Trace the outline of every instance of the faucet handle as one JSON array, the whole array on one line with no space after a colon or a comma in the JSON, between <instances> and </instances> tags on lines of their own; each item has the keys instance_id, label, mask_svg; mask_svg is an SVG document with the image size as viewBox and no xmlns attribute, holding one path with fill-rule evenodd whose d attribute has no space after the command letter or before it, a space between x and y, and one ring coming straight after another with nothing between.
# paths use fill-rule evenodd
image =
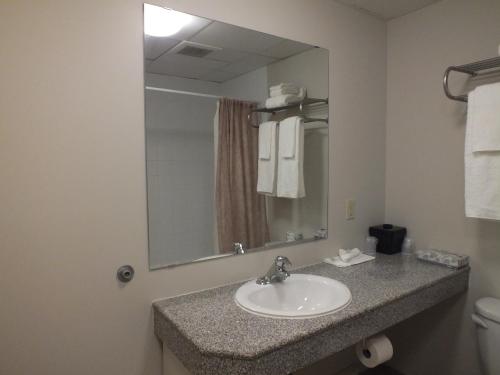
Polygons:
<instances>
[{"instance_id":1,"label":"faucet handle","mask_svg":"<svg viewBox=\"0 0 500 375\"><path fill-rule=\"evenodd\" d=\"M291 266L292 264L290 260L287 257L283 256L277 256L275 259L275 265L280 268L284 270L286 266Z\"/></svg>"},{"instance_id":2,"label":"faucet handle","mask_svg":"<svg viewBox=\"0 0 500 375\"><path fill-rule=\"evenodd\" d=\"M233 243L233 253L236 255L245 254L245 251L242 243L238 242L234 242L236 243Z\"/></svg>"},{"instance_id":3,"label":"faucet handle","mask_svg":"<svg viewBox=\"0 0 500 375\"><path fill-rule=\"evenodd\" d=\"M267 274L257 279L256 283L260 285L267 285L271 283L277 282L281 282L288 278L291 274L286 270L285 266L291 266L291 262L287 257L281 256L277 256Z\"/></svg>"}]
</instances>

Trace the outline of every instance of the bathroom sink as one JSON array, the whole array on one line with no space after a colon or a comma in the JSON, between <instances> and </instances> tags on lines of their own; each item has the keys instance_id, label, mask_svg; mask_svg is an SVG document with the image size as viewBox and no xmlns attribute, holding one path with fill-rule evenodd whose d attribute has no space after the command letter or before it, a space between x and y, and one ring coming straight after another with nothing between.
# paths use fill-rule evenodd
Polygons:
<instances>
[{"instance_id":1,"label":"bathroom sink","mask_svg":"<svg viewBox=\"0 0 500 375\"><path fill-rule=\"evenodd\" d=\"M351 302L351 292L345 284L330 278L306 274L293 274L283 282L277 282L265 285L258 285L255 280L247 282L238 289L235 295L235 303L248 312L258 315L279 318L309 318L329 314L345 308Z\"/></svg>"}]
</instances>

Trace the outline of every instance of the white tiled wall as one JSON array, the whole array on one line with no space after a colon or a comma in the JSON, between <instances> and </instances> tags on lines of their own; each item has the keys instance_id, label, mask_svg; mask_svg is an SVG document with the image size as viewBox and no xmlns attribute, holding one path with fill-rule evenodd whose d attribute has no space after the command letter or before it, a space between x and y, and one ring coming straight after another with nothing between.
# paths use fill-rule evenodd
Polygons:
<instances>
[{"instance_id":1,"label":"white tiled wall","mask_svg":"<svg viewBox=\"0 0 500 375\"><path fill-rule=\"evenodd\" d=\"M213 209L214 180L213 171L214 160L213 131L213 119L216 107L216 99L159 92L146 91L146 131L148 188L149 232L150 262L153 267L192 260L213 254L213 220L214 216Z\"/></svg>"},{"instance_id":2,"label":"white tiled wall","mask_svg":"<svg viewBox=\"0 0 500 375\"><path fill-rule=\"evenodd\" d=\"M145 95L146 105L146 128L148 187L149 233L150 265L157 267L174 263L181 263L216 254L215 243L213 195L214 195L214 146L213 119L216 107L216 99L147 90ZM146 86L162 87L177 90L225 96L237 99L263 102L267 95L267 68L262 68L221 84L196 80L152 74L146 74Z\"/></svg>"}]
</instances>

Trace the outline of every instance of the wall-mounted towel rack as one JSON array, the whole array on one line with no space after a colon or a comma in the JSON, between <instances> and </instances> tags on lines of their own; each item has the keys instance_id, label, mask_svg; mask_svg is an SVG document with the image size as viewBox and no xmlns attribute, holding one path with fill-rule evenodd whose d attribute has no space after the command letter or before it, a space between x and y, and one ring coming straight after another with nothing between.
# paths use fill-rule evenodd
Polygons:
<instances>
[{"instance_id":1,"label":"wall-mounted towel rack","mask_svg":"<svg viewBox=\"0 0 500 375\"><path fill-rule=\"evenodd\" d=\"M328 123L328 118L312 118L301 116L304 124L317 122L321 122L325 124L325 125L316 126L312 127L305 128L306 130L320 128L325 128ZM252 123L252 126L257 128L261 125L260 124L254 125ZM279 120L277 123L279 124Z\"/></svg>"},{"instance_id":2,"label":"wall-mounted towel rack","mask_svg":"<svg viewBox=\"0 0 500 375\"><path fill-rule=\"evenodd\" d=\"M292 109L297 109L301 112L303 112L305 107L316 104L328 104L328 98L323 99L317 98L306 98L299 102L283 106L271 108L267 108L263 107L254 109L248 113L247 117L250 122L251 118L251 114L257 112L262 113L266 113L275 114L278 112L287 110ZM313 122L323 122L328 123L328 119L320 118L311 118L302 116L304 120L304 123ZM260 126L257 124L252 124L252 126L256 127Z\"/></svg>"},{"instance_id":3,"label":"wall-mounted towel rack","mask_svg":"<svg viewBox=\"0 0 500 375\"><path fill-rule=\"evenodd\" d=\"M328 124L328 118L315 118L303 117L302 115L303 121L303 123L321 122Z\"/></svg>"},{"instance_id":4,"label":"wall-mounted towel rack","mask_svg":"<svg viewBox=\"0 0 500 375\"><path fill-rule=\"evenodd\" d=\"M500 68L500 57L492 58L458 66L451 66L447 68L444 74L443 81L444 92L449 99L465 102L469 101L467 95L454 95L450 92L449 87L449 76L452 71L467 74L473 77L478 75L479 72L496 68Z\"/></svg>"},{"instance_id":5,"label":"wall-mounted towel rack","mask_svg":"<svg viewBox=\"0 0 500 375\"><path fill-rule=\"evenodd\" d=\"M328 104L328 98L324 99L312 98L306 98L299 102L283 106L271 108L256 108L250 112L257 112L270 113L274 114L281 111L290 109L297 108L302 112L305 106L316 104Z\"/></svg>"}]
</instances>

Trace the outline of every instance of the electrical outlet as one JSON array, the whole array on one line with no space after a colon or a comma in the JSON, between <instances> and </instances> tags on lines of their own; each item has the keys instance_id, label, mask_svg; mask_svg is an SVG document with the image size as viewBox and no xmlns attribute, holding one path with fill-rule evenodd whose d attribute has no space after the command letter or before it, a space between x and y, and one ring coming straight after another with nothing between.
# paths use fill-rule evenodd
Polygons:
<instances>
[{"instance_id":1,"label":"electrical outlet","mask_svg":"<svg viewBox=\"0 0 500 375\"><path fill-rule=\"evenodd\" d=\"M348 199L347 201L346 199L345 212L345 216L346 220L353 220L355 217L355 209L356 201L353 199Z\"/></svg>"}]
</instances>

